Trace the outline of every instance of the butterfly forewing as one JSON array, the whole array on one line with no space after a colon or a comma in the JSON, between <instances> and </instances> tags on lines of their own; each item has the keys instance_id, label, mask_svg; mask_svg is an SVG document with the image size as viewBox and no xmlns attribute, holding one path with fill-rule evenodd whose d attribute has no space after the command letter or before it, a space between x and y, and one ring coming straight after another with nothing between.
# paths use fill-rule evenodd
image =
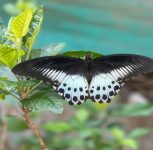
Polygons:
<instances>
[{"instance_id":1,"label":"butterfly forewing","mask_svg":"<svg viewBox=\"0 0 153 150\"><path fill-rule=\"evenodd\" d=\"M14 69L13 67L13 72L18 75L32 77L53 84L53 88L56 90L59 95L63 97L63 99L67 100L71 105L75 104L79 105L79 104L83 103L88 95L88 85L87 80L85 76L85 74L87 71L85 67L84 66L84 61L80 59L68 57L61 56L57 56L55 57L44 57L38 58L20 63Z\"/></svg>"},{"instance_id":2,"label":"butterfly forewing","mask_svg":"<svg viewBox=\"0 0 153 150\"><path fill-rule=\"evenodd\" d=\"M104 72L108 73L108 72L112 74L116 79L117 81L120 77L120 79L125 80L129 79L132 77L134 77L143 74L153 71L153 59L143 56L139 55L125 54L118 54L114 55L109 55L102 57L98 58L94 60L95 64L98 68L97 72Z\"/></svg>"}]
</instances>

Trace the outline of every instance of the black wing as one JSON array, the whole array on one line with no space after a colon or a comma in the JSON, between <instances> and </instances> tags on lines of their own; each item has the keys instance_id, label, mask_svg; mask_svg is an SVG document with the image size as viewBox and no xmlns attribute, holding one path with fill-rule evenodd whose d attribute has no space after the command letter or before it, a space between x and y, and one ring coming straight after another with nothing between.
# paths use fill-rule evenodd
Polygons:
<instances>
[{"instance_id":1,"label":"black wing","mask_svg":"<svg viewBox=\"0 0 153 150\"><path fill-rule=\"evenodd\" d=\"M102 102L110 102L112 97L118 93L121 87L124 83L124 81L133 77L153 71L153 59L143 56L138 55L126 54L118 54L114 55L110 55L101 57L94 60L94 69L93 76L92 80L90 84L89 91L90 96L93 101Z\"/></svg>"},{"instance_id":2,"label":"black wing","mask_svg":"<svg viewBox=\"0 0 153 150\"><path fill-rule=\"evenodd\" d=\"M12 69L12 71L16 74L21 76L25 76L34 78L48 82L53 83L53 87L58 93L61 96L65 99L71 104L80 104L84 102L86 97L88 96L88 94L86 90L88 89L88 85L85 74L86 74L85 68L84 65L84 60L78 59L80 58L76 58L61 56L51 56L47 57L43 57L37 58L31 60L25 61L19 64Z\"/></svg>"}]
</instances>

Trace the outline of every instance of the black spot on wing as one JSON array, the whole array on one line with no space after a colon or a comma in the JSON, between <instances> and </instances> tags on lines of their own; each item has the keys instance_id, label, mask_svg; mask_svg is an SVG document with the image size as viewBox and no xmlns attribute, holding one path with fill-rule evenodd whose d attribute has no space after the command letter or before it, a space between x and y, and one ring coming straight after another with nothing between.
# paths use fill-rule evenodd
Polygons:
<instances>
[{"instance_id":1,"label":"black spot on wing","mask_svg":"<svg viewBox=\"0 0 153 150\"><path fill-rule=\"evenodd\" d=\"M83 88L81 87L79 89L81 93L83 90Z\"/></svg>"},{"instance_id":2,"label":"black spot on wing","mask_svg":"<svg viewBox=\"0 0 153 150\"><path fill-rule=\"evenodd\" d=\"M84 95L80 95L80 100L84 100Z\"/></svg>"},{"instance_id":3,"label":"black spot on wing","mask_svg":"<svg viewBox=\"0 0 153 150\"><path fill-rule=\"evenodd\" d=\"M104 92L106 89L104 86L103 88Z\"/></svg>"},{"instance_id":4,"label":"black spot on wing","mask_svg":"<svg viewBox=\"0 0 153 150\"><path fill-rule=\"evenodd\" d=\"M78 101L77 96L74 96L73 99L74 102Z\"/></svg>"},{"instance_id":5,"label":"black spot on wing","mask_svg":"<svg viewBox=\"0 0 153 150\"><path fill-rule=\"evenodd\" d=\"M107 100L107 95L105 94L102 96L103 100Z\"/></svg>"},{"instance_id":6,"label":"black spot on wing","mask_svg":"<svg viewBox=\"0 0 153 150\"><path fill-rule=\"evenodd\" d=\"M98 94L94 97L98 100L100 99L100 94Z\"/></svg>"},{"instance_id":7,"label":"black spot on wing","mask_svg":"<svg viewBox=\"0 0 153 150\"><path fill-rule=\"evenodd\" d=\"M68 99L70 99L70 94L65 94L65 98Z\"/></svg>"},{"instance_id":8,"label":"black spot on wing","mask_svg":"<svg viewBox=\"0 0 153 150\"><path fill-rule=\"evenodd\" d=\"M71 87L68 87L68 91L72 90L71 89Z\"/></svg>"},{"instance_id":9,"label":"black spot on wing","mask_svg":"<svg viewBox=\"0 0 153 150\"><path fill-rule=\"evenodd\" d=\"M98 92L100 90L100 86L98 86L97 89Z\"/></svg>"}]
</instances>

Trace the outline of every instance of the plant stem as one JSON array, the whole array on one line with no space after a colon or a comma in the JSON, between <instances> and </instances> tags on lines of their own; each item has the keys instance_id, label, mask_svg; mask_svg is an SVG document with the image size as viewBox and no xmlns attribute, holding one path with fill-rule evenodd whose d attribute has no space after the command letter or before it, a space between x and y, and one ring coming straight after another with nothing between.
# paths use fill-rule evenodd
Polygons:
<instances>
[{"instance_id":1,"label":"plant stem","mask_svg":"<svg viewBox=\"0 0 153 150\"><path fill-rule=\"evenodd\" d=\"M27 52L26 59L24 60L28 60L30 56L31 50L31 48L29 48Z\"/></svg>"},{"instance_id":2,"label":"plant stem","mask_svg":"<svg viewBox=\"0 0 153 150\"><path fill-rule=\"evenodd\" d=\"M15 98L19 100L21 99L12 93L10 91L9 94L13 96Z\"/></svg>"},{"instance_id":3,"label":"plant stem","mask_svg":"<svg viewBox=\"0 0 153 150\"><path fill-rule=\"evenodd\" d=\"M27 93L27 95L28 95L41 84L44 82L42 81L40 81L40 82L31 88Z\"/></svg>"},{"instance_id":4,"label":"plant stem","mask_svg":"<svg viewBox=\"0 0 153 150\"><path fill-rule=\"evenodd\" d=\"M29 117L28 110L22 107L21 109L23 113L23 116L29 127L30 128L32 129L35 135L38 139L40 145L42 149L43 150L48 150L48 149L45 143L44 142L39 130L36 125L32 122L31 118Z\"/></svg>"}]
</instances>

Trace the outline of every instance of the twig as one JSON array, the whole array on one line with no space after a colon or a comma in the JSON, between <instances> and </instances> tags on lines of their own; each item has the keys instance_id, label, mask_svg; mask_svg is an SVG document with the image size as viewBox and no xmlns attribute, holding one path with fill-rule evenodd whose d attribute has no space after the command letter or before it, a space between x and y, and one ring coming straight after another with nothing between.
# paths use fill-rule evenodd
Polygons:
<instances>
[{"instance_id":1,"label":"twig","mask_svg":"<svg viewBox=\"0 0 153 150\"><path fill-rule=\"evenodd\" d=\"M1 128L1 132L0 145L0 150L5 150L7 143L7 123L8 122L4 121Z\"/></svg>"},{"instance_id":2,"label":"twig","mask_svg":"<svg viewBox=\"0 0 153 150\"><path fill-rule=\"evenodd\" d=\"M28 110L22 107L21 109L23 113L23 116L25 120L29 127L30 128L32 129L35 135L38 139L40 145L42 149L43 150L49 150L44 142L39 130L36 125L32 122L31 118L29 117Z\"/></svg>"},{"instance_id":3,"label":"twig","mask_svg":"<svg viewBox=\"0 0 153 150\"><path fill-rule=\"evenodd\" d=\"M20 98L14 94L9 91L5 91L7 92L12 96L20 101Z\"/></svg>"},{"instance_id":4,"label":"twig","mask_svg":"<svg viewBox=\"0 0 153 150\"><path fill-rule=\"evenodd\" d=\"M8 132L7 131L8 127L7 120L6 122L5 115L5 108L2 108L6 106L4 106L0 108L1 110L1 114L0 112L2 123L1 129L0 140L0 150L4 150L7 149L8 143L7 144L8 140L7 142L8 138L8 134L7 136Z\"/></svg>"},{"instance_id":5,"label":"twig","mask_svg":"<svg viewBox=\"0 0 153 150\"><path fill-rule=\"evenodd\" d=\"M43 81L40 81L40 82L31 88L27 93L28 96L33 90L35 90L41 83L42 85Z\"/></svg>"}]
</instances>

